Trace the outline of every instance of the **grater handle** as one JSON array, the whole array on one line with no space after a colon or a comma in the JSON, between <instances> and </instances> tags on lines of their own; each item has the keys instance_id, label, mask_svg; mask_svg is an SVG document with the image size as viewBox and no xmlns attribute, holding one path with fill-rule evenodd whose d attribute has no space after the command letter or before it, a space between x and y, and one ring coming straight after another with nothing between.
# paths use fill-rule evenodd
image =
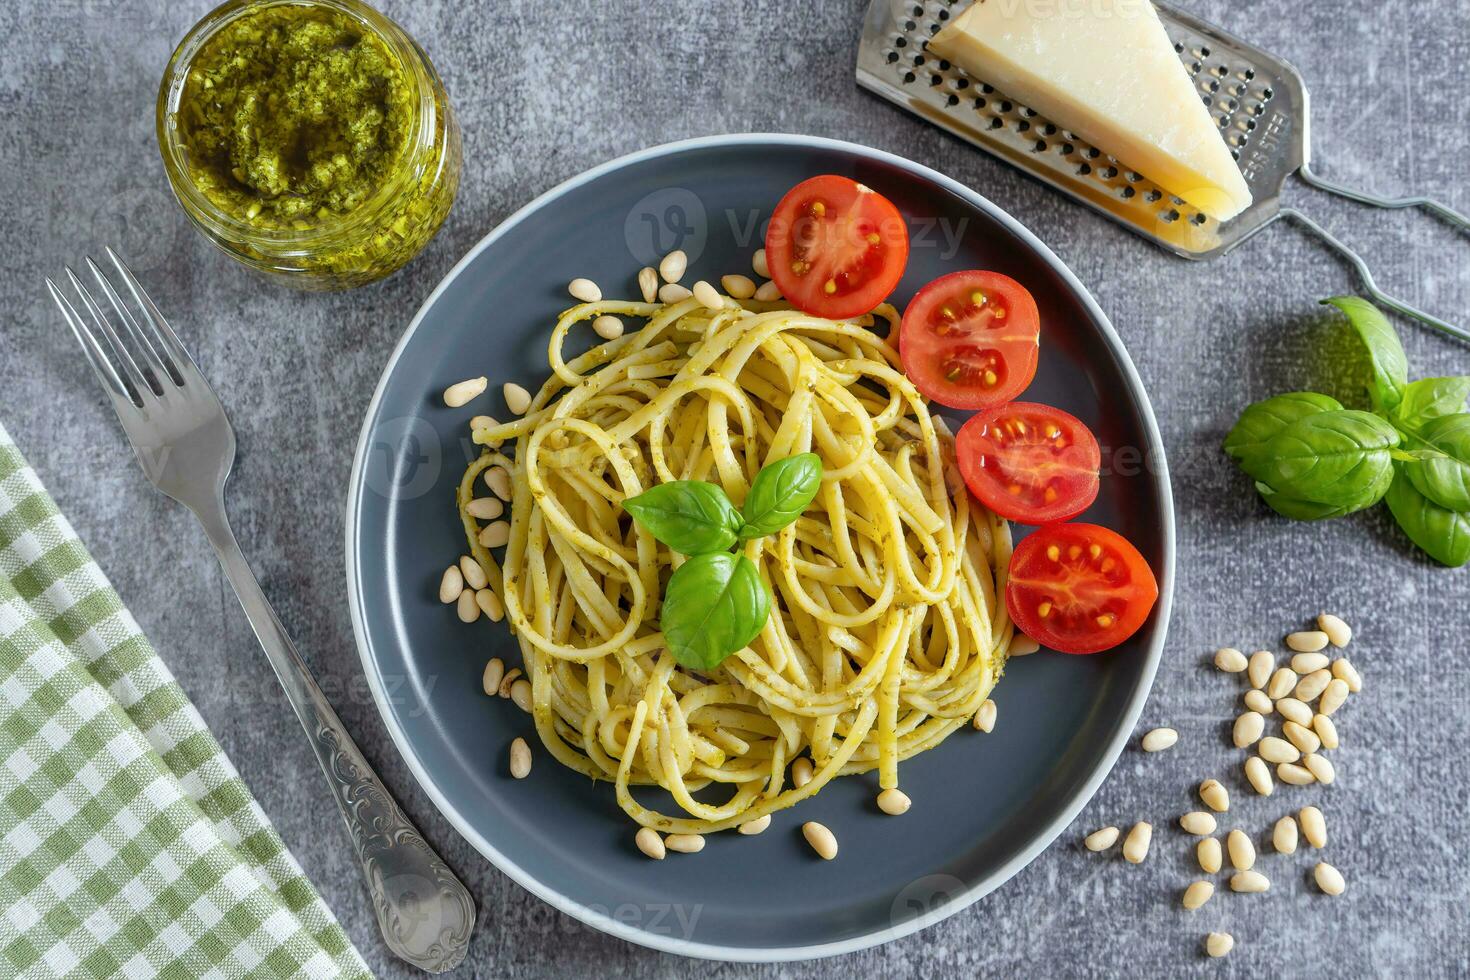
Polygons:
<instances>
[{"instance_id":1,"label":"grater handle","mask_svg":"<svg viewBox=\"0 0 1470 980\"><path fill-rule=\"evenodd\" d=\"M1303 163L1298 170L1299 176L1312 186L1357 202L1387 209L1398 209L1414 207L1421 207L1462 231L1470 231L1470 218L1441 202L1422 196L1399 198L1386 198L1349 188L1323 178L1312 171L1307 163Z\"/></svg>"},{"instance_id":2,"label":"grater handle","mask_svg":"<svg viewBox=\"0 0 1470 980\"><path fill-rule=\"evenodd\" d=\"M1379 289L1365 261L1351 248L1303 213L1291 208L1281 208L1279 215L1296 221L1349 261L1356 269L1368 293L1379 303L1404 315L1466 342L1470 342L1470 332L1449 323L1411 305L1386 294Z\"/></svg>"}]
</instances>

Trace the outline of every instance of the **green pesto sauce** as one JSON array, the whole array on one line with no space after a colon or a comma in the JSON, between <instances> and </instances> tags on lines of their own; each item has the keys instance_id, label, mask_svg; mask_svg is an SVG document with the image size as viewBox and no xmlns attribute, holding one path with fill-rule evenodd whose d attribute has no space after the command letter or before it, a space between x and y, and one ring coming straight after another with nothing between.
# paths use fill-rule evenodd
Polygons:
<instances>
[{"instance_id":1,"label":"green pesto sauce","mask_svg":"<svg viewBox=\"0 0 1470 980\"><path fill-rule=\"evenodd\" d=\"M329 7L270 6L234 19L209 39L192 60L180 101L179 116L194 184L219 209L258 228L309 230L321 221L349 214L388 182L401 164L412 121L414 86L403 65L378 36L364 33L355 21Z\"/></svg>"}]
</instances>

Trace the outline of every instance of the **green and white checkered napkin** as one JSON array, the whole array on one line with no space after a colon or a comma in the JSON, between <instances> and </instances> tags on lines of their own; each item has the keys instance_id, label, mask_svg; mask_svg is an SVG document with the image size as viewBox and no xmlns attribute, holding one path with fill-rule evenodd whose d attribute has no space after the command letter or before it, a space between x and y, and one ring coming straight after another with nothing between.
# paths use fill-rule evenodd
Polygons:
<instances>
[{"instance_id":1,"label":"green and white checkered napkin","mask_svg":"<svg viewBox=\"0 0 1470 980\"><path fill-rule=\"evenodd\" d=\"M188 699L0 425L0 977L192 978L277 977L357 978L371 975Z\"/></svg>"}]
</instances>

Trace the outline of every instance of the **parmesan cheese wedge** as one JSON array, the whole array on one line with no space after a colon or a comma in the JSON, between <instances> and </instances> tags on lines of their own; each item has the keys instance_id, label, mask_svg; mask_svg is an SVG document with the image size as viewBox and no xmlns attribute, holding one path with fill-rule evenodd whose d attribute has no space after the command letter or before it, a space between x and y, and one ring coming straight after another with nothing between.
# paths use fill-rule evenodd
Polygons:
<instances>
[{"instance_id":1,"label":"parmesan cheese wedge","mask_svg":"<svg viewBox=\"0 0 1470 980\"><path fill-rule=\"evenodd\" d=\"M1149 0L1088 0L1079 4L1060 0L977 0L929 42L928 51L948 60L1013 99L1033 109L1210 216L1223 221L1241 212L1253 200L1248 186Z\"/></svg>"}]
</instances>

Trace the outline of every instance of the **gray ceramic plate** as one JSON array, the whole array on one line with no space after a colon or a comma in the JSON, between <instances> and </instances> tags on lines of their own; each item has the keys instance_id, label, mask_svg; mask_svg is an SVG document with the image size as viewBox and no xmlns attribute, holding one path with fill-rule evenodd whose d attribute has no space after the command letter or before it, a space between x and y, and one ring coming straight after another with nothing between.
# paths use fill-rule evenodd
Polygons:
<instances>
[{"instance_id":1,"label":"gray ceramic plate","mask_svg":"<svg viewBox=\"0 0 1470 980\"><path fill-rule=\"evenodd\" d=\"M1173 587L1173 514L1160 437L1139 377L1103 312L1062 262L1024 227L980 195L925 167L858 145L796 136L741 135L694 140L646 150L601 166L548 192L502 223L461 261L425 303L388 362L363 427L349 490L347 568L352 615L364 669L388 728L419 782L454 826L500 869L550 904L600 929L635 942L683 954L735 960L786 960L842 953L906 935L968 906L1015 874L1070 824L1115 762L1143 706L1162 650ZM1101 497L1082 519L1112 526L1134 541L1157 572L1162 594L1152 618L1128 644L1107 654L1079 658L1046 652L1013 662L995 692L1000 722L989 736L967 729L901 767L902 785L915 804L901 819L875 810L876 775L842 779L794 811L780 813L763 836L715 835L701 854L652 862L639 853L609 784L589 782L540 754L530 778L517 782L507 775L507 746L517 735L534 735L526 714L481 692L482 665L494 654L518 663L518 648L503 625L465 625L436 600L439 573L464 548L452 492L472 451L465 424L472 413L504 414L499 385L513 379L534 389L546 376L546 339L574 276L590 276L609 295L637 296L636 270L676 246L690 253L690 281L748 269L768 212L791 185L821 172L849 175L888 196L911 221L912 257L894 300L901 308L917 287L940 274L973 266L1006 272L1036 295L1044 324L1040 369L1026 398L1056 404L1089 423L1106 449ZM491 393L461 411L444 409L439 394L453 381L485 374ZM826 823L841 841L838 859L822 863L803 842L798 826L809 818Z\"/></svg>"}]
</instances>

